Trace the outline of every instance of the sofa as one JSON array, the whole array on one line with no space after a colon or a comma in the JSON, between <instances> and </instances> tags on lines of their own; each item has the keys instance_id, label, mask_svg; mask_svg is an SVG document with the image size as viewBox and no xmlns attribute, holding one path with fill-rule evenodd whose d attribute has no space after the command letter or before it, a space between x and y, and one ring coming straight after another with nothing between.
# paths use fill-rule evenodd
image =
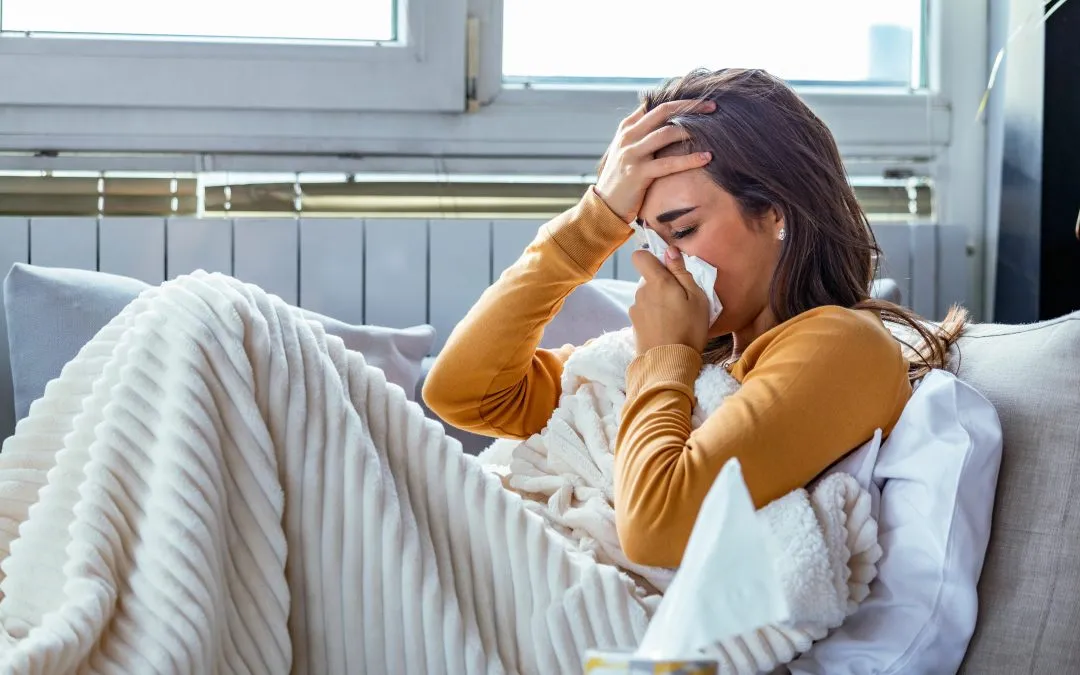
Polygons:
<instances>
[{"instance_id":1,"label":"sofa","mask_svg":"<svg viewBox=\"0 0 1080 675\"><path fill-rule=\"evenodd\" d=\"M1080 316L1080 312L1030 325L972 325L954 350L953 359L958 375L984 394L996 407L1004 431L1004 450L995 500L993 530L979 585L979 621L960 672L981 675L1080 672L1080 446ZM49 278L17 265L5 283L4 294L13 378L18 381L29 352L53 351L47 370L58 368L78 350L78 343L106 323L141 287L137 284L88 271L66 277L53 288L42 290L40 278ZM544 337L546 346L579 342L595 334L598 320L609 330L628 324L624 310L632 295L632 286L615 282L589 284L573 294ZM391 363L401 368L399 378L418 400L425 367L423 345L431 346L432 336L420 329L375 334ZM447 430L474 453L491 441L455 430ZM344 334L356 340L376 339L360 328L338 326ZM895 286L881 281L874 295L897 299ZM62 335L38 335L46 325ZM43 312L49 316L31 320L26 314ZM20 389L32 392L37 383L27 389L24 377ZM25 413L26 401L20 402L20 414Z\"/></svg>"},{"instance_id":2,"label":"sofa","mask_svg":"<svg viewBox=\"0 0 1080 675\"><path fill-rule=\"evenodd\" d=\"M1027 325L975 325L960 341L957 355L958 375L985 395L997 409L1004 435L1004 447L996 496L990 543L979 584L979 619L962 671L974 675L1029 673L1080 673L1080 431L1080 311L1056 319Z\"/></svg>"}]
</instances>

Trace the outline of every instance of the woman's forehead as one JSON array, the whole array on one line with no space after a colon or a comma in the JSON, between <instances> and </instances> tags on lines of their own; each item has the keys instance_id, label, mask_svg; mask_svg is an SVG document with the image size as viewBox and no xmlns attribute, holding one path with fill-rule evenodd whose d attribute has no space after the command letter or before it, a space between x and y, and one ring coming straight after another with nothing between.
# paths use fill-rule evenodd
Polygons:
<instances>
[{"instance_id":1,"label":"woman's forehead","mask_svg":"<svg viewBox=\"0 0 1080 675\"><path fill-rule=\"evenodd\" d=\"M652 182L646 192L645 199L646 204L652 199L665 201L673 198L677 199L711 194L712 190L718 188L704 169L694 169L660 177Z\"/></svg>"},{"instance_id":2,"label":"woman's forehead","mask_svg":"<svg viewBox=\"0 0 1080 675\"><path fill-rule=\"evenodd\" d=\"M650 225L654 223L658 215L669 211L694 207L704 209L717 205L719 200L726 194L701 168L660 177L654 181L646 192L641 211L641 215Z\"/></svg>"}]
</instances>

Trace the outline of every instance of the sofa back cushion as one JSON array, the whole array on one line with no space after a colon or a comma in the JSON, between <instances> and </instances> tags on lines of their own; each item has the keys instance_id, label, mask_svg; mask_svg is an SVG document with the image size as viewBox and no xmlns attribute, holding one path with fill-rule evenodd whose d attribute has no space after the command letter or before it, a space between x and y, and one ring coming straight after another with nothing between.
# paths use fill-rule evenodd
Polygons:
<instances>
[{"instance_id":1,"label":"sofa back cushion","mask_svg":"<svg viewBox=\"0 0 1080 675\"><path fill-rule=\"evenodd\" d=\"M92 337L144 290L150 288L147 284L131 278L93 271L36 266L19 263L13 266L4 280L3 292L7 326L16 421L28 415L31 403L41 397L48 382L60 375L62 369ZM341 338L347 348L364 353L367 363L383 370L388 381L402 387L411 400L420 377L422 360L430 351L435 340L434 328L428 325L399 329L376 326L355 326L304 309L306 319L321 323L328 334Z\"/></svg>"},{"instance_id":2,"label":"sofa back cushion","mask_svg":"<svg viewBox=\"0 0 1080 675\"><path fill-rule=\"evenodd\" d=\"M1049 673L1080 672L1080 641L1077 636L1080 625L1080 312L1054 320L1030 325L981 325L972 327L959 344L959 375L995 404L1003 428L1004 448L995 503L993 529L979 587L979 620L961 672L983 675L1026 672Z\"/></svg>"}]
</instances>

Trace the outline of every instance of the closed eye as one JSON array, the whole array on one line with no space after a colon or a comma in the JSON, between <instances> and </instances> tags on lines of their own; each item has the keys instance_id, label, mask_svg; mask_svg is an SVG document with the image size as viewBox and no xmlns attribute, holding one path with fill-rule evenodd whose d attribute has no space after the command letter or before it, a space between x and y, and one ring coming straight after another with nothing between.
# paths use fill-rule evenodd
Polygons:
<instances>
[{"instance_id":1,"label":"closed eye","mask_svg":"<svg viewBox=\"0 0 1080 675\"><path fill-rule=\"evenodd\" d=\"M668 225L670 227L675 221L696 210L696 206L670 210L657 215L653 222ZM655 230L657 228L651 226L646 220L639 218L637 221L638 224L645 227L650 227Z\"/></svg>"},{"instance_id":2,"label":"closed eye","mask_svg":"<svg viewBox=\"0 0 1080 675\"><path fill-rule=\"evenodd\" d=\"M698 229L698 225L693 225L676 231L672 231L671 236L674 239L681 239L686 237L692 234Z\"/></svg>"}]
</instances>

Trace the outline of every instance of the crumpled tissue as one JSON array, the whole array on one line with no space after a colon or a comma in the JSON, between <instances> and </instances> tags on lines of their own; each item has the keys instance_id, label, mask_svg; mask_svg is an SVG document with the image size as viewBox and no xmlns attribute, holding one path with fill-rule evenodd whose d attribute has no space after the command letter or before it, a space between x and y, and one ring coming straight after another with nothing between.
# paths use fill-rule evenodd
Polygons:
<instances>
[{"instance_id":1,"label":"crumpled tissue","mask_svg":"<svg viewBox=\"0 0 1080 675\"><path fill-rule=\"evenodd\" d=\"M687 270L708 298L710 311L709 322L710 327L716 320L722 311L722 305L715 291L715 284L717 273L716 268L698 257L683 253L684 262ZM665 255L668 245L656 232L649 228L635 223L633 226L637 232L639 242L663 262L665 262Z\"/></svg>"}]
</instances>

